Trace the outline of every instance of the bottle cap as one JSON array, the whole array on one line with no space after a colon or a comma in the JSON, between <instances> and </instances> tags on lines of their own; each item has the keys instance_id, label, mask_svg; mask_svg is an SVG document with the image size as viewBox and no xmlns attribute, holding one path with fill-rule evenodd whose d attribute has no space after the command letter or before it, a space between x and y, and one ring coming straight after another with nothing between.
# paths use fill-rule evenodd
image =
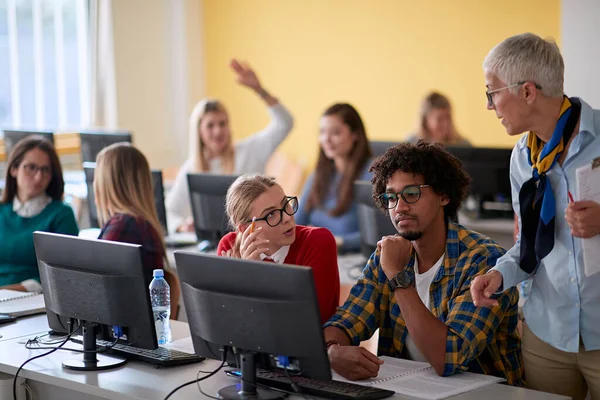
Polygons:
<instances>
[{"instance_id":1,"label":"bottle cap","mask_svg":"<svg viewBox=\"0 0 600 400\"><path fill-rule=\"evenodd\" d=\"M153 277L164 277L164 270L162 269L154 269L153 272Z\"/></svg>"}]
</instances>

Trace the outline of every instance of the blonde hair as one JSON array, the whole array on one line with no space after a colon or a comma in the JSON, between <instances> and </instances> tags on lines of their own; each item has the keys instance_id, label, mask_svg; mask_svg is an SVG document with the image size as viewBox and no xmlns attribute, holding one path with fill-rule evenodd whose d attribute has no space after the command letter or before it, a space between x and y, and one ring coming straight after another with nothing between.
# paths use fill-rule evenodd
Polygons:
<instances>
[{"instance_id":1,"label":"blonde hair","mask_svg":"<svg viewBox=\"0 0 600 400\"><path fill-rule=\"evenodd\" d=\"M261 174L247 174L239 177L232 183L227 192L225 202L225 206L230 225L233 230L237 230L237 226L248 221L251 217L251 211L252 204L258 197L269 189L277 184L274 178ZM233 257L240 257L239 251L242 235L238 234L234 245L233 252Z\"/></svg>"},{"instance_id":2,"label":"blonde hair","mask_svg":"<svg viewBox=\"0 0 600 400\"><path fill-rule=\"evenodd\" d=\"M192 164L192 172L210 172L210 167L204 153L204 144L201 138L200 131L200 127L202 120L207 113L218 112L227 114L227 110L220 101L213 99L204 99L196 104L190 116L189 123L189 153L188 158ZM221 156L222 162L223 173L231 175L234 171L234 148L230 137L227 147Z\"/></svg>"},{"instance_id":3,"label":"blonde hair","mask_svg":"<svg viewBox=\"0 0 600 400\"><path fill-rule=\"evenodd\" d=\"M143 154L129 143L117 143L103 149L97 156L93 186L100 225L104 225L112 216L119 213L130 215L136 218L142 218L149 222L161 239L161 250L166 260L166 252L163 237L163 232L158 217L154 200L152 177L148 162Z\"/></svg>"},{"instance_id":4,"label":"blonde hair","mask_svg":"<svg viewBox=\"0 0 600 400\"><path fill-rule=\"evenodd\" d=\"M448 98L443 94L434 91L428 94L423 100L421 106L419 117L419 130L418 135L420 139L431 141L431 134L427 126L427 117L430 112L437 109L448 110L452 110L451 104ZM444 144L449 144L462 140L461 136L457 131L454 125L454 120L451 123L451 137L449 142Z\"/></svg>"}]
</instances>

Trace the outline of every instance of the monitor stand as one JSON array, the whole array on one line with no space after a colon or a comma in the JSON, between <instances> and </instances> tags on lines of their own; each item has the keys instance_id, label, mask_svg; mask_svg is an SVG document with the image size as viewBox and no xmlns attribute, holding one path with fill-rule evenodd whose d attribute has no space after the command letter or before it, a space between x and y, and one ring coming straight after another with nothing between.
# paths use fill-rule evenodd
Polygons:
<instances>
[{"instance_id":1,"label":"monitor stand","mask_svg":"<svg viewBox=\"0 0 600 400\"><path fill-rule=\"evenodd\" d=\"M242 351L240 356L241 362L241 384L226 387L219 390L218 395L220 399L229 400L275 400L287 398L287 393L283 393L266 388L256 386L256 370L255 353L247 351Z\"/></svg>"},{"instance_id":2,"label":"monitor stand","mask_svg":"<svg viewBox=\"0 0 600 400\"><path fill-rule=\"evenodd\" d=\"M75 359L63 361L62 366L67 369L82 371L93 371L111 369L119 367L125 364L127 360L121 358L109 356L97 353L96 338L96 332L98 324L82 321L83 350L86 352L83 355L83 359Z\"/></svg>"}]
</instances>

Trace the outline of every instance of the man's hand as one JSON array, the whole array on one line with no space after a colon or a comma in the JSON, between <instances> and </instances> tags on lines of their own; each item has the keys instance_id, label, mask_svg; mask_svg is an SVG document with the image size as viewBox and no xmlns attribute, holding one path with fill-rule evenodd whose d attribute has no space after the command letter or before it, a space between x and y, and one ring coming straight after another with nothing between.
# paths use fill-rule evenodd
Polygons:
<instances>
[{"instance_id":1,"label":"man's hand","mask_svg":"<svg viewBox=\"0 0 600 400\"><path fill-rule=\"evenodd\" d=\"M332 369L345 378L351 380L359 380L371 378L375 378L378 374L379 369L383 362L382 360L362 347L354 346L346 346L334 345L329 348L328 353Z\"/></svg>"},{"instance_id":2,"label":"man's hand","mask_svg":"<svg viewBox=\"0 0 600 400\"><path fill-rule=\"evenodd\" d=\"M481 306L488 307L496 306L498 304L497 300L489 299L493 294L497 292L502 284L503 280L501 273L495 270L493 271L476 277L471 284L470 290L474 305L477 307Z\"/></svg>"},{"instance_id":3,"label":"man's hand","mask_svg":"<svg viewBox=\"0 0 600 400\"><path fill-rule=\"evenodd\" d=\"M377 251L379 252L380 262L382 268L388 279L395 277L397 273L404 269L409 260L412 247L411 242L399 236L385 236L377 243Z\"/></svg>"},{"instance_id":4,"label":"man's hand","mask_svg":"<svg viewBox=\"0 0 600 400\"><path fill-rule=\"evenodd\" d=\"M600 234L600 204L593 201L579 201L568 204L565 214L565 218L571 229L571 233L574 237L583 238L590 238Z\"/></svg>"}]
</instances>

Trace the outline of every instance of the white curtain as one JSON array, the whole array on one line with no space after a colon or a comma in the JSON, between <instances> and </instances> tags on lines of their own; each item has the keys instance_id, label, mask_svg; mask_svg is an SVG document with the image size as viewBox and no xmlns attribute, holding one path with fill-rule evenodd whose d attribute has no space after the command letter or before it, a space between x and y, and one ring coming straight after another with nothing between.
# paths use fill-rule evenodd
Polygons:
<instances>
[{"instance_id":1,"label":"white curtain","mask_svg":"<svg viewBox=\"0 0 600 400\"><path fill-rule=\"evenodd\" d=\"M103 127L109 129L117 129L117 104L115 70L114 40L113 33L112 0L90 0L90 55L91 77L91 103L90 122L91 126Z\"/></svg>"}]
</instances>

